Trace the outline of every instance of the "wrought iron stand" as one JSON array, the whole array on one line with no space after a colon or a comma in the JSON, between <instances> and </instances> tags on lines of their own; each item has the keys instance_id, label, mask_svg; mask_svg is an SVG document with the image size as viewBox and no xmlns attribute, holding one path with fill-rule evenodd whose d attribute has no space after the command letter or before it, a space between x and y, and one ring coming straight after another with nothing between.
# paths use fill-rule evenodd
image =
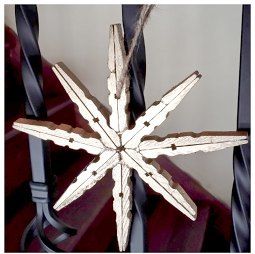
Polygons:
<instances>
[{"instance_id":1,"label":"wrought iron stand","mask_svg":"<svg viewBox=\"0 0 255 254\"><path fill-rule=\"evenodd\" d=\"M29 144L32 173L32 180L30 184L33 202L36 204L36 216L29 224L25 230L21 242L21 250L25 251L36 236L39 240L43 249L48 252L60 252L61 250L55 245L70 236L76 234L76 230L67 226L58 219L52 207L52 196L54 185L54 177L51 172L50 165L49 148L47 142L31 136L29 136ZM34 5L16 5L15 10L17 29L22 51L21 53L22 71L22 76L26 94L26 100L25 105L27 118L44 119L47 117L47 110L44 101L42 88L43 82L41 74L42 74L42 61L38 41L39 29L37 7ZM62 233L52 242L45 233L44 228L49 224Z\"/></svg>"}]
</instances>

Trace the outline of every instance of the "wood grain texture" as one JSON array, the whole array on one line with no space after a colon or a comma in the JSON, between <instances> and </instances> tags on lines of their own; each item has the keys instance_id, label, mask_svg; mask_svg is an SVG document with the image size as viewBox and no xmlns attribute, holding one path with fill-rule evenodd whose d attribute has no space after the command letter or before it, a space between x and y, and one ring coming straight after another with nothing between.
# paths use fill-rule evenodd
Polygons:
<instances>
[{"instance_id":1,"label":"wood grain texture","mask_svg":"<svg viewBox=\"0 0 255 254\"><path fill-rule=\"evenodd\" d=\"M112 109L112 112L110 116L110 125L118 134L128 128L129 114L127 109L129 102L129 76L124 81L123 88L118 98L116 95L119 84L118 84L125 61L126 55L124 45L124 41L120 24L110 25L109 41L109 45L108 66L111 73L108 79L109 103ZM121 162L112 169L112 176L114 181L113 196L114 199L113 204L113 208L116 214L117 238L120 251L125 251L129 240L129 233L131 225L132 213L131 215L132 205L132 186L130 176L131 178L132 170L125 164Z\"/></svg>"},{"instance_id":2,"label":"wood grain texture","mask_svg":"<svg viewBox=\"0 0 255 254\"><path fill-rule=\"evenodd\" d=\"M109 95L108 97L110 106L112 107L112 112L110 116L110 125L114 130L118 132L122 132L123 130L127 129L128 125L129 117L129 113L127 109L129 102L130 97L129 88L129 77L126 77L121 93L119 97L116 96L118 85L119 87L119 81L121 74L125 61L126 55L124 45L124 39L123 39L121 26L120 24L110 26L109 40L110 40L109 44L108 67L111 73L108 79L108 85Z\"/></svg>"},{"instance_id":3,"label":"wood grain texture","mask_svg":"<svg viewBox=\"0 0 255 254\"><path fill-rule=\"evenodd\" d=\"M101 141L99 139L99 135L95 135L95 133L87 133L84 129L78 128L73 128L72 126L64 124L57 125L52 122L44 121L40 121L28 119L20 118L13 123L13 128L28 134L44 140L49 140L60 146L67 146L72 149L76 150L81 149L86 150L88 153L96 155L100 154L105 148Z\"/></svg>"},{"instance_id":4,"label":"wood grain texture","mask_svg":"<svg viewBox=\"0 0 255 254\"><path fill-rule=\"evenodd\" d=\"M163 138L155 136L146 139L140 143L139 148L140 152L144 157L149 158L155 158L161 155L174 156L184 154L189 154L194 153L199 151L206 152L210 152L219 150L231 147L242 145L247 143L247 134L244 132L233 132L204 132L196 134L197 133L183 133L171 134Z\"/></svg>"},{"instance_id":5,"label":"wood grain texture","mask_svg":"<svg viewBox=\"0 0 255 254\"><path fill-rule=\"evenodd\" d=\"M106 175L108 169L113 168L119 161L119 155L114 151L105 151L90 163L87 168L84 169L74 180L58 200L54 206L57 211L63 208L72 202L77 199L87 190L91 188L100 180Z\"/></svg>"},{"instance_id":6,"label":"wood grain texture","mask_svg":"<svg viewBox=\"0 0 255 254\"><path fill-rule=\"evenodd\" d=\"M139 144L143 136L148 135L158 126L165 121L170 111L174 110L176 107L190 90L197 82L202 76L196 71L191 75L164 95L160 102L155 102L150 108L145 111L145 113L136 120L135 125L133 129L127 130L122 134L122 141L126 148L136 148Z\"/></svg>"},{"instance_id":7,"label":"wood grain texture","mask_svg":"<svg viewBox=\"0 0 255 254\"><path fill-rule=\"evenodd\" d=\"M80 112L84 119L88 121L91 128L101 136L102 141L107 147L114 148L120 145L120 140L118 136L114 130L109 127L106 118L98 108L95 103L93 97L89 94L86 91L80 84L80 83L77 79L62 63L54 64L53 70L72 101L78 106Z\"/></svg>"},{"instance_id":8,"label":"wood grain texture","mask_svg":"<svg viewBox=\"0 0 255 254\"><path fill-rule=\"evenodd\" d=\"M132 216L131 212L132 206L132 183L130 179L132 171L132 169L125 164L122 163L115 166L112 171L112 176L115 183L113 190L113 197L114 199L113 204L113 208L116 214L117 235L118 243L120 251L125 251L129 241L129 233L131 225Z\"/></svg>"},{"instance_id":9,"label":"wood grain texture","mask_svg":"<svg viewBox=\"0 0 255 254\"><path fill-rule=\"evenodd\" d=\"M188 217L193 220L195 220L197 215L197 210L196 206L183 189L178 184L173 182L171 177L168 172L152 165L152 164L147 163L143 160L142 155L138 153L132 149L126 149L122 154L125 163L126 163L137 171L139 175L154 191L159 193L170 203L180 211Z\"/></svg>"}]
</instances>

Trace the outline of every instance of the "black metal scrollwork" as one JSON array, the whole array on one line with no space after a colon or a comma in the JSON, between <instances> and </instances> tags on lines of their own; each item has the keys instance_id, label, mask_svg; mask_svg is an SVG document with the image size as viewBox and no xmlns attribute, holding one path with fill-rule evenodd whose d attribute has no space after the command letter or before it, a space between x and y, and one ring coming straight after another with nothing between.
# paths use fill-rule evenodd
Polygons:
<instances>
[{"instance_id":1,"label":"black metal scrollwork","mask_svg":"<svg viewBox=\"0 0 255 254\"><path fill-rule=\"evenodd\" d=\"M30 184L32 195L32 199L36 206L36 216L30 223L25 230L21 242L21 250L25 252L32 240L36 237L38 238L44 251L51 252L61 252L62 250L57 247L57 243L64 240L70 236L76 234L76 230L67 226L58 219L52 207L52 193L54 178L51 172L50 167L49 148L47 142L31 136L29 136L29 144L32 174L32 180ZM26 108L26 114L28 118L43 119L47 118L47 110L44 101L42 87L43 82L42 77L42 61L38 41L39 29L37 7L34 5L15 5L16 24L21 47L22 77L27 99L25 104ZM44 228L49 224L56 228L61 233L55 240L51 241L45 233Z\"/></svg>"}]
</instances>

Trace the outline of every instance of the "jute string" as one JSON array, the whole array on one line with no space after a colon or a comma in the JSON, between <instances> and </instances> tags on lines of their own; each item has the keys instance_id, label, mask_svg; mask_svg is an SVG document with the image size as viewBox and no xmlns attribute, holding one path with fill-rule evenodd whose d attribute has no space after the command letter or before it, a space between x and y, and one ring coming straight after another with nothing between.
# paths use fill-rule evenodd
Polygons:
<instances>
[{"instance_id":1,"label":"jute string","mask_svg":"<svg viewBox=\"0 0 255 254\"><path fill-rule=\"evenodd\" d=\"M131 60L140 35L147 21L152 10L155 6L156 5L143 5L141 9L139 18L136 24L135 32L130 45L129 51L124 64L118 83L116 94L117 98L119 98L125 81L128 76L129 66Z\"/></svg>"}]
</instances>

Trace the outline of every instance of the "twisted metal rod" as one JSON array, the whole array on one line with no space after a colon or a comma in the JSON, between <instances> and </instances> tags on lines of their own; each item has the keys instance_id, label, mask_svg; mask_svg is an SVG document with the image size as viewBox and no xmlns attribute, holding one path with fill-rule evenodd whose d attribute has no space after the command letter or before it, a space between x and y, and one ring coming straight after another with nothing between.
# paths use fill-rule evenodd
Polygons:
<instances>
[{"instance_id":1,"label":"twisted metal rod","mask_svg":"<svg viewBox=\"0 0 255 254\"><path fill-rule=\"evenodd\" d=\"M67 226L58 219L51 205L52 197L53 185L51 184L53 179L50 168L49 148L47 142L29 135L29 144L32 173L32 181L30 184L33 202L36 203L36 216L28 225L23 234L21 241L21 250L25 252L32 240L37 236L44 251L51 252L61 252L62 250L55 245L61 240L63 240L76 233L76 230ZM38 14L36 5L16 5L15 7L16 25L21 47L22 77L27 99L25 103L26 107L26 114L28 118L45 119L47 116L47 110L44 101L42 87L43 82L42 77L42 64L41 55L38 42L39 31ZM61 232L60 236L52 242L48 238L43 229L49 224L51 225Z\"/></svg>"},{"instance_id":2,"label":"twisted metal rod","mask_svg":"<svg viewBox=\"0 0 255 254\"><path fill-rule=\"evenodd\" d=\"M250 252L250 5L243 5L242 24L241 48L240 59L239 84L238 112L237 129L247 131L249 134L249 143L240 147L235 147L233 159L234 167L234 180L232 194L232 219L233 223L232 236L230 247L230 252Z\"/></svg>"},{"instance_id":3,"label":"twisted metal rod","mask_svg":"<svg viewBox=\"0 0 255 254\"><path fill-rule=\"evenodd\" d=\"M30 5L17 5L15 9L17 30L21 46L22 51L21 52L22 74L23 82L25 88L27 99L26 108L26 112L28 116L34 117L38 117L43 118L47 117L47 112L43 97L42 86L43 82L42 77L42 64L41 55L38 43L39 29L38 19L38 15L36 6Z\"/></svg>"}]
</instances>

